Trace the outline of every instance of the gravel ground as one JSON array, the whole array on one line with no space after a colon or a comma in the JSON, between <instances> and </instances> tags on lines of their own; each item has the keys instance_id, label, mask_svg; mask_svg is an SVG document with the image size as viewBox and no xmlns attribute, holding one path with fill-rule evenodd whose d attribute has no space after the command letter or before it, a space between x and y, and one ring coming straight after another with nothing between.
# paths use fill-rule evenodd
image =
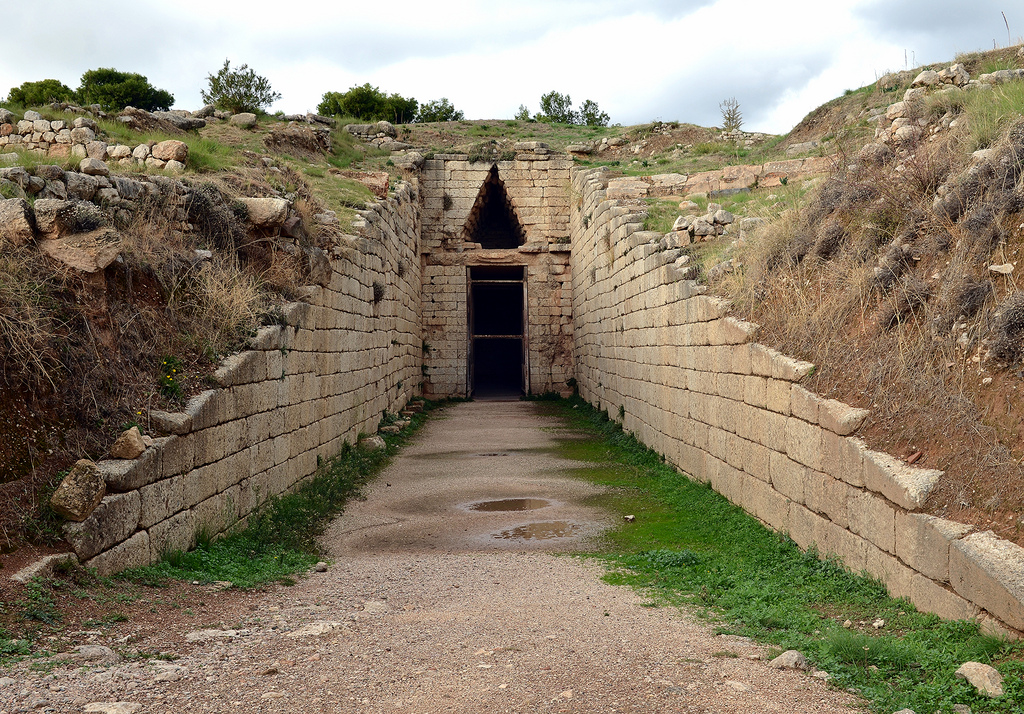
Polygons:
<instances>
[{"instance_id":1,"label":"gravel ground","mask_svg":"<svg viewBox=\"0 0 1024 714\"><path fill-rule=\"evenodd\" d=\"M674 609L646 607L636 592L602 583L600 569L575 557L553 554L586 548L588 538L607 525L608 515L582 503L600 490L563 473L574 464L560 460L552 450L559 422L538 415L528 402L474 402L451 407L432 420L372 486L366 500L353 504L323 538L333 564L289 587L232 599L216 629L198 630L186 618L134 637L129 646L175 652L176 659L128 659L95 644L48 671L32 671L22 664L0 679L0 711L197 712L847 712L860 701L804 672L773 669L764 661L765 650L742 638L714 635L710 627ZM474 503L513 498L531 498L528 511L477 511Z\"/></svg>"}]
</instances>

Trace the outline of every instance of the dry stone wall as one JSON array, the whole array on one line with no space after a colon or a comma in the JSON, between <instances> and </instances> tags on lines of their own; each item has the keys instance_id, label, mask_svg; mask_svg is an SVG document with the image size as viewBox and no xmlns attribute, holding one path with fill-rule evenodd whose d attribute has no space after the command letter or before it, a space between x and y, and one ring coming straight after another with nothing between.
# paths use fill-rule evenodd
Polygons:
<instances>
[{"instance_id":1,"label":"dry stone wall","mask_svg":"<svg viewBox=\"0 0 1024 714\"><path fill-rule=\"evenodd\" d=\"M283 493L313 475L320 459L332 457L361 433L374 433L384 412L398 412L417 391L421 376L419 237L419 206L416 186L403 184L393 197L366 210L354 226L358 235L346 236L331 261L332 272L326 285L305 288L302 300L284 307L284 324L261 328L250 349L228 358L213 376L220 386L194 397L182 413L151 413L152 425L163 435L137 459L99 462L110 493L86 521L67 526L67 535L81 561L105 573L155 562L165 552L193 547L199 534L215 535L236 526L268 498Z\"/></svg>"},{"instance_id":2,"label":"dry stone wall","mask_svg":"<svg viewBox=\"0 0 1024 714\"><path fill-rule=\"evenodd\" d=\"M424 388L427 396L464 396L468 393L467 374L467 267L477 265L524 265L527 269L529 392L562 391L573 373L569 249L569 193L571 160L567 156L553 154L542 144L534 142L517 143L515 160L470 162L467 155L440 155L426 161L421 176L423 199L422 226L423 319L426 374ZM465 228L482 187L494 165L525 234L525 244L511 249L485 249L465 237Z\"/></svg>"},{"instance_id":3,"label":"dry stone wall","mask_svg":"<svg viewBox=\"0 0 1024 714\"><path fill-rule=\"evenodd\" d=\"M867 413L814 394L799 384L814 367L756 343L757 326L728 316L728 303L705 294L703 287L682 278L674 264L681 251L664 249L660 234L642 231L643 210L610 198L607 174L597 169L574 174L574 191L580 198L572 213L572 293L576 375L582 397L612 415L623 414L622 426L694 479L703 481L775 530L787 532L802 549L815 544L822 555L835 554L854 572L865 571L884 582L893 596L909 598L919 609L950 618L979 618L994 630L1016 634L1024 628L1024 550L989 533L919 512L941 472L911 467L894 457L868 449L854 434Z\"/></svg>"}]
</instances>

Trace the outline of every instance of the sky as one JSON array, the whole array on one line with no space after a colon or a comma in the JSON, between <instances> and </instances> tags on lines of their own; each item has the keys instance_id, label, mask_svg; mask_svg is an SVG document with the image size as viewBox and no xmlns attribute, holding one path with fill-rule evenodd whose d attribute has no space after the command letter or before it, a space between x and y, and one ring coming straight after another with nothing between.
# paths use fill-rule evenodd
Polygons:
<instances>
[{"instance_id":1,"label":"sky","mask_svg":"<svg viewBox=\"0 0 1024 714\"><path fill-rule=\"evenodd\" d=\"M208 77L229 59L233 67L246 63L283 95L269 110L296 113L314 112L324 93L367 83L423 102L446 97L470 119L510 119L522 103L537 113L540 95L552 90L569 95L577 107L586 99L594 100L613 122L629 125L657 120L689 122L706 126L721 124L720 102L731 97L739 102L745 130L785 133L819 105L849 90L869 84L886 72L954 59L955 54L1018 43L1024 35L1024 11L1019 3L936 0L518 0L391 0L387 2L303 0L295 5L244 0L94 0L51 0L44 10L26 1L3 9L4 39L0 62L0 98L22 82L54 78L75 89L84 71L104 66L145 75L152 84L175 95L175 108L198 109Z\"/></svg>"}]
</instances>

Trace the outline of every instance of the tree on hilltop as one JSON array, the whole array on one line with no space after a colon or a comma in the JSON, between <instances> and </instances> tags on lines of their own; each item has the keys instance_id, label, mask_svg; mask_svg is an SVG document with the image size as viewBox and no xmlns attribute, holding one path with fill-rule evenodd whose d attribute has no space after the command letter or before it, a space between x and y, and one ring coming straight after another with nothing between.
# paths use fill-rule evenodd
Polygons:
<instances>
[{"instance_id":1,"label":"tree on hilltop","mask_svg":"<svg viewBox=\"0 0 1024 714\"><path fill-rule=\"evenodd\" d=\"M456 110L447 98L443 97L439 100L435 100L425 103L421 106L416 121L423 122L460 121L464 119L464 113L460 110Z\"/></svg>"},{"instance_id":2,"label":"tree on hilltop","mask_svg":"<svg viewBox=\"0 0 1024 714\"><path fill-rule=\"evenodd\" d=\"M578 111L573 109L571 97L567 94L563 95L555 90L542 95L540 102L540 112L534 117L539 121L594 126L606 126L610 120L607 113L601 111L597 103L589 99L585 100ZM529 118L525 105L521 105L516 118Z\"/></svg>"},{"instance_id":3,"label":"tree on hilltop","mask_svg":"<svg viewBox=\"0 0 1024 714\"><path fill-rule=\"evenodd\" d=\"M719 104L722 115L723 123L723 130L730 133L739 130L743 124L743 120L739 103L734 97L730 97Z\"/></svg>"},{"instance_id":4,"label":"tree on hilltop","mask_svg":"<svg viewBox=\"0 0 1024 714\"><path fill-rule=\"evenodd\" d=\"M360 86L354 86L346 92L326 92L317 108L319 113L330 116L349 116L364 121L376 121L385 120L398 124L410 123L416 120L419 105L417 100L411 97L404 97L396 93L388 95L366 82Z\"/></svg>"},{"instance_id":5,"label":"tree on hilltop","mask_svg":"<svg viewBox=\"0 0 1024 714\"><path fill-rule=\"evenodd\" d=\"M258 75L245 63L231 70L229 59L225 59L224 64L218 72L207 76L208 90L201 90L202 101L233 113L261 113L281 97L281 93L273 91L268 78Z\"/></svg>"},{"instance_id":6,"label":"tree on hilltop","mask_svg":"<svg viewBox=\"0 0 1024 714\"><path fill-rule=\"evenodd\" d=\"M53 102L61 102L76 101L75 93L72 89L55 79L45 79L40 81L26 81L18 87L11 88L7 101L11 103L27 107L32 106L39 106Z\"/></svg>"},{"instance_id":7,"label":"tree on hilltop","mask_svg":"<svg viewBox=\"0 0 1024 714\"><path fill-rule=\"evenodd\" d=\"M76 94L79 101L83 104L99 104L104 111L117 112L129 106L150 111L168 110L174 102L174 96L165 90L157 89L142 74L121 72L112 68L101 68L87 71L82 75L81 82Z\"/></svg>"}]
</instances>

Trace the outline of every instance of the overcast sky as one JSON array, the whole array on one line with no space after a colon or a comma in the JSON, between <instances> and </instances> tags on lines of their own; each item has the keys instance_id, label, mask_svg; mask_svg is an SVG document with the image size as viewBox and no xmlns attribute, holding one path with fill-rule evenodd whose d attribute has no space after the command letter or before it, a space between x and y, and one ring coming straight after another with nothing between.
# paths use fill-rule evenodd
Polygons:
<instances>
[{"instance_id":1,"label":"overcast sky","mask_svg":"<svg viewBox=\"0 0 1024 714\"><path fill-rule=\"evenodd\" d=\"M423 101L446 97L470 119L510 119L521 103L536 113L540 95L554 89L571 96L576 106L591 98L618 123L626 125L661 119L710 125L721 124L720 101L733 96L739 101L746 130L785 133L813 108L843 92L870 83L886 71L952 59L957 53L1008 45L1005 11L1013 44L1024 34L1024 11L1019 3L935 0L536 0L354 2L346 0L263 3L250 0L177 0L168 3L143 0L52 0L43 6L29 2L6 3L3 12L4 37L0 57L0 96L25 81L54 78L75 89L84 71L104 66L139 73L175 96L175 108L198 109L206 78L229 58L234 66L245 62L283 95L271 109L294 113L314 111L325 91L342 91L364 82Z\"/></svg>"}]
</instances>

